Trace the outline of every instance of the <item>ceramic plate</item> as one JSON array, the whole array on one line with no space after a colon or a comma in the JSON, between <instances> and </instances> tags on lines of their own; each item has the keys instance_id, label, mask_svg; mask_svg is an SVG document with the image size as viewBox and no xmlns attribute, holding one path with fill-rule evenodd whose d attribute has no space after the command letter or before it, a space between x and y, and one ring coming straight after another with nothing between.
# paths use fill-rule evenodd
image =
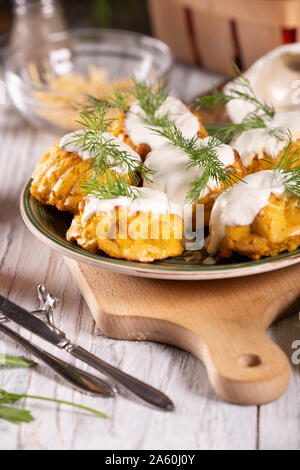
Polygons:
<instances>
[{"instance_id":1,"label":"ceramic plate","mask_svg":"<svg viewBox=\"0 0 300 470\"><path fill-rule=\"evenodd\" d=\"M39 239L58 252L79 262L89 264L102 269L107 269L129 275L153 278L177 280L203 280L229 278L245 276L266 272L286 267L296 263L300 262L300 249L291 253L286 252L274 257L264 258L258 261L252 261L247 258L238 257L225 264L207 265L201 264L201 257L199 252L185 252L182 256L147 264L114 259L104 254L93 254L76 245L69 242L65 239L65 234L71 223L72 215L62 212L51 206L44 205L31 196L30 191L31 179L26 185L22 193L20 205L22 217L29 230Z\"/></svg>"}]
</instances>

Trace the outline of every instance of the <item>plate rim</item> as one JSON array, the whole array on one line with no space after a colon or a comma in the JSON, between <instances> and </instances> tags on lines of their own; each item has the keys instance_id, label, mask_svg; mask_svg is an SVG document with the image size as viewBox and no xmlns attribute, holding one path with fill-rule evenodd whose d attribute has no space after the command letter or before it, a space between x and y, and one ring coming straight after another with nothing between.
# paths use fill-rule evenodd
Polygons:
<instances>
[{"instance_id":1,"label":"plate rim","mask_svg":"<svg viewBox=\"0 0 300 470\"><path fill-rule=\"evenodd\" d=\"M160 279L179 280L210 280L243 277L268 272L284 268L300 262L300 249L289 253L283 253L271 258L264 258L260 260L219 266L200 265L192 265L182 266L174 265L174 267L147 263L143 263L104 257L87 251L79 252L77 245L66 245L61 243L44 230L36 221L30 212L29 205L30 198L33 198L29 191L32 180L31 177L23 187L20 198L20 213L25 224L32 234L51 248L67 257L83 263L88 264L106 270L134 276Z\"/></svg>"}]
</instances>

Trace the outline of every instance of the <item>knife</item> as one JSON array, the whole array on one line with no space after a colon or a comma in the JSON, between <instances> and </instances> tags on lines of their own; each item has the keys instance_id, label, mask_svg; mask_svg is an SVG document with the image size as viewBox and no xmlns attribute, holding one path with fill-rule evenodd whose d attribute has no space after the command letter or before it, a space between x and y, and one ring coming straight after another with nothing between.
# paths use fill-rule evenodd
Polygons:
<instances>
[{"instance_id":1,"label":"knife","mask_svg":"<svg viewBox=\"0 0 300 470\"><path fill-rule=\"evenodd\" d=\"M163 393L116 368L93 355L86 350L74 344L68 339L63 331L47 323L43 320L31 314L26 310L0 295L0 310L5 317L55 346L66 351L78 359L86 363L95 369L110 377L144 401L154 406L171 412L174 408L172 401Z\"/></svg>"},{"instance_id":2,"label":"knife","mask_svg":"<svg viewBox=\"0 0 300 470\"><path fill-rule=\"evenodd\" d=\"M34 345L28 340L24 338L7 326L0 322L0 332L8 336L22 346L29 352L49 366L54 372L70 383L75 388L81 392L83 392L94 395L111 397L116 396L117 392L116 389L109 384L90 374L81 370L74 366L67 363Z\"/></svg>"}]
</instances>

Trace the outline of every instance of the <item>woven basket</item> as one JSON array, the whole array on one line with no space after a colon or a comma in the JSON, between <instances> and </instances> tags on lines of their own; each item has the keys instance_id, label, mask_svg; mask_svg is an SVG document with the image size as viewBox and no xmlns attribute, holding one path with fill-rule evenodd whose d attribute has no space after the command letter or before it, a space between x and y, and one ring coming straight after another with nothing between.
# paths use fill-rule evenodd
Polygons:
<instances>
[{"instance_id":1,"label":"woven basket","mask_svg":"<svg viewBox=\"0 0 300 470\"><path fill-rule=\"evenodd\" d=\"M223 73L233 73L233 65L235 61L242 69L248 68L254 61L274 48L283 44L291 43L300 40L300 0L148 0L148 6L154 34L170 46L176 58L185 62L199 64L208 69Z\"/></svg>"}]
</instances>

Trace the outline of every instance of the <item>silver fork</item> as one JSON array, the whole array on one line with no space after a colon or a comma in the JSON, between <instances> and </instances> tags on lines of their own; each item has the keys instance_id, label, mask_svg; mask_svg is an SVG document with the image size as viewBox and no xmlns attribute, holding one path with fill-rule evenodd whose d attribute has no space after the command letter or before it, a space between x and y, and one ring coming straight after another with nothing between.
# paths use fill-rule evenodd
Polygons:
<instances>
[{"instance_id":1,"label":"silver fork","mask_svg":"<svg viewBox=\"0 0 300 470\"><path fill-rule=\"evenodd\" d=\"M33 344L28 340L24 338L12 329L5 325L10 321L0 314L0 331L14 340L29 352L49 366L52 370L66 381L70 383L72 387L81 392L93 395L111 397L116 396L117 392L116 388L97 377L79 369L79 368L65 362ZM43 316L49 321L53 322L53 311L58 305L58 300L52 294L47 294L44 286L40 285L38 288L38 296L40 304L38 310L29 313Z\"/></svg>"},{"instance_id":2,"label":"silver fork","mask_svg":"<svg viewBox=\"0 0 300 470\"><path fill-rule=\"evenodd\" d=\"M47 293L44 285L39 285L38 290L41 308L33 312L34 318L27 320L25 310L9 301L0 295L0 301L4 314L15 323L30 331L59 348L66 351L76 358L87 364L103 374L113 379L135 395L149 404L166 411L173 411L174 407L173 403L165 394L145 383L129 375L95 356L83 348L71 342L64 332L55 326L53 315L53 309L58 303L57 299L52 295Z\"/></svg>"},{"instance_id":3,"label":"silver fork","mask_svg":"<svg viewBox=\"0 0 300 470\"><path fill-rule=\"evenodd\" d=\"M52 295L47 293L44 285L38 285L38 293L42 308L34 312L35 315L40 315L50 328L64 335L64 340L60 343L55 345L66 351L76 358L87 364L103 374L113 379L139 398L151 405L167 411L174 411L174 406L171 400L164 394L160 391L141 381L129 375L99 358L93 355L83 348L71 342L66 336L64 332L55 326L53 314L53 310L58 304L58 300Z\"/></svg>"}]
</instances>

